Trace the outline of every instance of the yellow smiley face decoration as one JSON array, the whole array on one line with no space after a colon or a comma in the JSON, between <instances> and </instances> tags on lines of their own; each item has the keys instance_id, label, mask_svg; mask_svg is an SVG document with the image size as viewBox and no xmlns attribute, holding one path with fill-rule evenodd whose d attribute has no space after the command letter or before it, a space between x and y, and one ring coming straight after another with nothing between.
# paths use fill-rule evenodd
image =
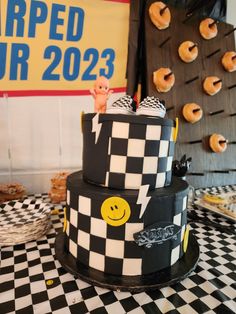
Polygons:
<instances>
[{"instance_id":1,"label":"yellow smiley face decoration","mask_svg":"<svg viewBox=\"0 0 236 314\"><path fill-rule=\"evenodd\" d=\"M131 212L130 207L127 201L124 199L120 197L111 197L106 199L103 203L101 207L101 213L102 217L107 223L108 224L114 226L120 226L126 223L128 220L130 216Z\"/></svg>"}]
</instances>

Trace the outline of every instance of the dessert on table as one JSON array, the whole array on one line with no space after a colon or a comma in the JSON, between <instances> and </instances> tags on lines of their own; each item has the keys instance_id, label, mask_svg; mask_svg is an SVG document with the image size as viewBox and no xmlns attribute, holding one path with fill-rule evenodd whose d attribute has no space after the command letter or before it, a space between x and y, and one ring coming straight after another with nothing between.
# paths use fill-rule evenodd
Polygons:
<instances>
[{"instance_id":1,"label":"dessert on table","mask_svg":"<svg viewBox=\"0 0 236 314\"><path fill-rule=\"evenodd\" d=\"M135 277L145 275L168 269L180 261L188 251L188 244L189 230L187 223L187 205L188 183L180 178L172 177L172 165L174 150L178 129L178 122L165 118L166 109L164 103L154 96L147 96L139 105L137 110L133 110L133 99L126 94L107 107L106 113L87 113L82 115L83 151L83 170L68 175L66 186L67 192L65 221L63 237L63 250L66 258L74 263L78 263L84 267L98 271L106 276ZM63 258L58 256L59 260L63 263Z\"/></svg>"},{"instance_id":2,"label":"dessert on table","mask_svg":"<svg viewBox=\"0 0 236 314\"><path fill-rule=\"evenodd\" d=\"M0 184L0 203L12 200L21 199L26 195L26 189L22 184L18 183L10 183L8 184Z\"/></svg>"},{"instance_id":3,"label":"dessert on table","mask_svg":"<svg viewBox=\"0 0 236 314\"><path fill-rule=\"evenodd\" d=\"M52 203L58 203L62 202L66 200L66 182L67 176L70 174L67 172L63 171L58 173L51 179L51 187L49 192L49 196L50 198Z\"/></svg>"}]
</instances>

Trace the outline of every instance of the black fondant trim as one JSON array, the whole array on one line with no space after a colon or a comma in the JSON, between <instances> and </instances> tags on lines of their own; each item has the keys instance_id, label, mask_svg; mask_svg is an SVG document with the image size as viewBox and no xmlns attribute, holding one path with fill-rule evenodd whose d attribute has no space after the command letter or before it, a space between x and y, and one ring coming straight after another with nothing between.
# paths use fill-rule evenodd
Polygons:
<instances>
[{"instance_id":1,"label":"black fondant trim","mask_svg":"<svg viewBox=\"0 0 236 314\"><path fill-rule=\"evenodd\" d=\"M126 198L138 196L139 190L119 190L105 187L101 187L85 182L84 180L82 171L77 171L79 172L75 172L68 176L67 181L67 189L77 194L81 194L89 197L92 195L96 195L96 198L103 199L107 197L116 196L122 193L122 197ZM180 197L182 200L182 197L187 195L188 189L188 183L185 181L177 177L172 177L172 181L170 185L166 187L156 189L148 192L148 196L155 198L166 197L173 195Z\"/></svg>"},{"instance_id":2,"label":"black fondant trim","mask_svg":"<svg viewBox=\"0 0 236 314\"><path fill-rule=\"evenodd\" d=\"M56 256L59 261L66 270L75 276L93 285L94 285L113 290L127 291L136 293L144 291L158 289L175 284L188 277L192 271L196 268L199 258L200 252L198 242L190 231L189 238L189 242L187 251L181 259L176 262L173 266L151 274L139 276L117 276L106 274L100 271L91 268L77 261L72 255L67 253L65 249L65 233L59 233L56 238L55 246Z\"/></svg>"},{"instance_id":3,"label":"black fondant trim","mask_svg":"<svg viewBox=\"0 0 236 314\"><path fill-rule=\"evenodd\" d=\"M114 121L131 123L140 124L159 125L170 126L174 127L175 125L175 121L170 119L166 119L157 117L151 117L134 115L114 114L99 114L99 123L110 121ZM88 113L83 115L83 120L86 121L91 121L91 119L97 114L95 113Z\"/></svg>"}]
</instances>

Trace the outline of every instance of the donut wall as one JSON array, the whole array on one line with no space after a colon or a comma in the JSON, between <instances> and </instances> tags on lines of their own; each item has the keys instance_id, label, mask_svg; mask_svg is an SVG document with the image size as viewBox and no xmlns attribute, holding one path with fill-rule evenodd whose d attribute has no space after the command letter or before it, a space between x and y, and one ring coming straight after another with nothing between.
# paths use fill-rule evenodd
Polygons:
<instances>
[{"instance_id":1,"label":"donut wall","mask_svg":"<svg viewBox=\"0 0 236 314\"><path fill-rule=\"evenodd\" d=\"M221 61L222 57L226 51L235 51L235 46L233 26L223 22L213 23L211 27L219 29L216 37L209 40L204 39L199 33L199 25L202 19L194 16L187 17L184 9L168 6L171 14L170 26L165 29L159 30L150 19L149 8L154 1L147 0L145 5L144 32L144 68L142 72L142 97L148 96L155 96L165 101L167 112L167 117L173 119L179 116L179 132L175 155L178 160L185 154L193 159L187 180L196 187L201 187L232 184L236 184L236 72L227 72L223 67ZM174 84L168 92L159 92L160 88L155 85L155 74L161 68L167 68L166 78L174 77ZM185 121L183 114L183 105L194 103L192 110L200 120L195 123ZM185 43L193 54L195 59L191 62L183 61L179 53L179 48L182 43L189 41L193 43ZM208 78L209 82L205 81L208 87L212 85L219 90L217 94L211 96L204 91L203 84L206 77L214 77ZM211 149L209 139L212 134L218 134L223 135L215 140ZM217 143L224 152L218 153L214 152ZM215 90L208 89L209 94L214 94ZM194 55L197 49L199 54Z\"/></svg>"}]
</instances>

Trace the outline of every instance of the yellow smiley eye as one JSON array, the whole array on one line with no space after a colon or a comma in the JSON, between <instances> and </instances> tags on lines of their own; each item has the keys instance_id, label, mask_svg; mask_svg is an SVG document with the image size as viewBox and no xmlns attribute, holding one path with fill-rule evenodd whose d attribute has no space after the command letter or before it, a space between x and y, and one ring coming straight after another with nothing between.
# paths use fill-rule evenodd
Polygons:
<instances>
[{"instance_id":1,"label":"yellow smiley eye","mask_svg":"<svg viewBox=\"0 0 236 314\"><path fill-rule=\"evenodd\" d=\"M119 226L125 224L128 220L130 216L131 212L130 207L128 203L125 199L118 197L110 197L104 201L101 207L101 213L102 217L107 223L108 224L114 226Z\"/></svg>"}]
</instances>

